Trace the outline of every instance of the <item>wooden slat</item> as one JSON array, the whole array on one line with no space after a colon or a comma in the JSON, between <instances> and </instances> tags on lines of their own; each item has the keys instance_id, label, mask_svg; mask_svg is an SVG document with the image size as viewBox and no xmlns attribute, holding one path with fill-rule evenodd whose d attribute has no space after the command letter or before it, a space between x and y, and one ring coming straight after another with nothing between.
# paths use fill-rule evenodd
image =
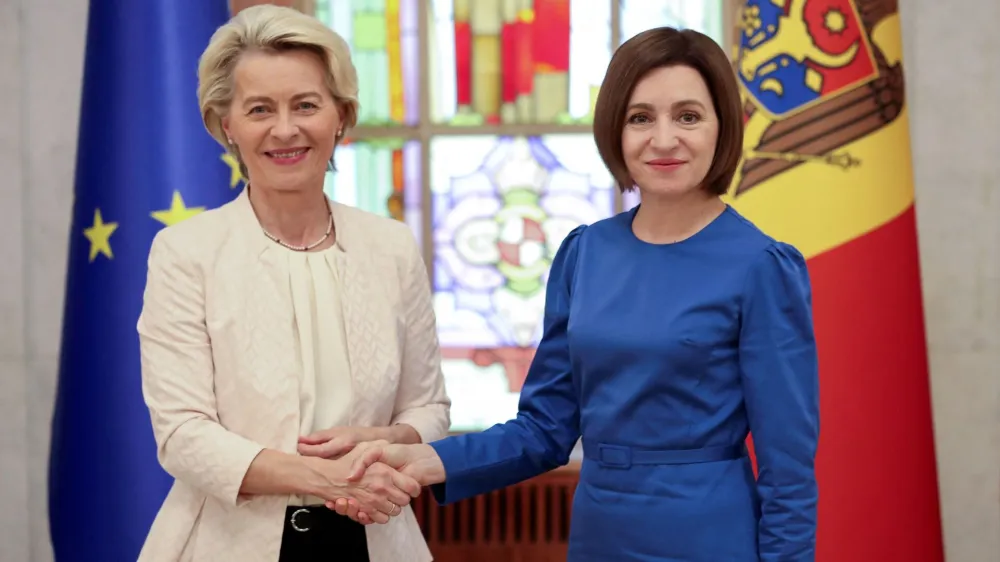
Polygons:
<instances>
[{"instance_id":1,"label":"wooden slat","mask_svg":"<svg viewBox=\"0 0 1000 562\"><path fill-rule=\"evenodd\" d=\"M437 562L562 562L566 559L571 501L578 481L578 467L572 466L553 471L517 485L445 506L439 506L428 493L422 494L414 503L414 511Z\"/></svg>"}]
</instances>

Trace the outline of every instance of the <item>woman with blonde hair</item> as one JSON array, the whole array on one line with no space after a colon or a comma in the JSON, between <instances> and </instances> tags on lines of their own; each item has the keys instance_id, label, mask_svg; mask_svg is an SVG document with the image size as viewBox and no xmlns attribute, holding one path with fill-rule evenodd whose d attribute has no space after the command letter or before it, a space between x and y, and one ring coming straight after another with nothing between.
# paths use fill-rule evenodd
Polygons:
<instances>
[{"instance_id":1,"label":"woman with blonde hair","mask_svg":"<svg viewBox=\"0 0 1000 562\"><path fill-rule=\"evenodd\" d=\"M160 231L152 245L142 313L139 322L144 396L151 414L161 464L176 480L147 537L140 561L309 561L425 562L432 559L408 503L421 489L413 479L383 465L374 466L360 481L346 479L360 441L412 444L437 440L448 432L450 403L445 391L427 273L413 236L404 224L331 202L323 193L324 178L337 144L357 121L357 78L346 43L318 20L289 8L263 5L243 10L214 34L200 61L198 97L206 128L238 162L249 184L233 202ZM323 507L323 502L349 497L381 524L367 528Z\"/></svg>"}]
</instances>

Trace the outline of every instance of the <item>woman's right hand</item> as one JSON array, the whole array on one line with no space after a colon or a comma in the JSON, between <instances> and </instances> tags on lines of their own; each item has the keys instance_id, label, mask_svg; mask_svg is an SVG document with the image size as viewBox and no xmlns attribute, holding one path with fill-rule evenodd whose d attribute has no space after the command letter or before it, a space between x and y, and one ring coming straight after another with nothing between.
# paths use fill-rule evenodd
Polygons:
<instances>
[{"instance_id":1,"label":"woman's right hand","mask_svg":"<svg viewBox=\"0 0 1000 562\"><path fill-rule=\"evenodd\" d=\"M430 485L442 482L446 479L445 469L440 458L431 446L424 444L407 445L389 444L382 441L359 444L355 451L355 462L352 469L351 480L363 479L371 469L387 465L405 476L412 477L421 485ZM326 502L327 507L362 524L370 524L379 515L369 513L357 502L347 498L343 498L333 502Z\"/></svg>"},{"instance_id":2,"label":"woman's right hand","mask_svg":"<svg viewBox=\"0 0 1000 562\"><path fill-rule=\"evenodd\" d=\"M317 459L321 464L326 483L316 495L334 504L338 499L351 500L376 523L387 523L389 519L402 513L402 508L410 503L411 499L417 497L421 490L420 484L411 477L403 474L385 464L377 462L381 454L377 448L359 448L336 460ZM352 472L357 470L360 465L366 467L361 478L348 479Z\"/></svg>"}]
</instances>

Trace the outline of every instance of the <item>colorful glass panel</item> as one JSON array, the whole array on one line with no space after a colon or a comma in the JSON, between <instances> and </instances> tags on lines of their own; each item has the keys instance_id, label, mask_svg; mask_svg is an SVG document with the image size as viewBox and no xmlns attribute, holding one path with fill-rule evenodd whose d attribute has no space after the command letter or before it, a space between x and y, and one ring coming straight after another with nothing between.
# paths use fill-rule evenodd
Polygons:
<instances>
[{"instance_id":1,"label":"colorful glass panel","mask_svg":"<svg viewBox=\"0 0 1000 562\"><path fill-rule=\"evenodd\" d=\"M546 282L551 262L564 237L576 226L605 218L613 214L613 181L599 157L591 135L550 135L537 137L453 136L431 139L431 187L434 255L434 297L445 374L450 393L456 397L452 413L455 428L476 429L511 418L516 412L517 397L541 334Z\"/></svg>"},{"instance_id":2,"label":"colorful glass panel","mask_svg":"<svg viewBox=\"0 0 1000 562\"><path fill-rule=\"evenodd\" d=\"M432 120L455 125L474 125L508 123L591 123L594 102L611 54L610 2L606 0L429 0L431 4L429 28L429 61Z\"/></svg>"},{"instance_id":3,"label":"colorful glass panel","mask_svg":"<svg viewBox=\"0 0 1000 562\"><path fill-rule=\"evenodd\" d=\"M418 0L317 0L315 15L345 39L350 46L353 62L358 74L360 111L359 126L417 125L419 117L419 70Z\"/></svg>"},{"instance_id":4,"label":"colorful glass panel","mask_svg":"<svg viewBox=\"0 0 1000 562\"><path fill-rule=\"evenodd\" d=\"M420 157L420 141L406 141L398 139L369 139L361 141L353 141L337 147L334 158L336 170L327 173L324 190L335 201L383 216L404 220L410 226L419 242L422 232Z\"/></svg>"},{"instance_id":5,"label":"colorful glass panel","mask_svg":"<svg viewBox=\"0 0 1000 562\"><path fill-rule=\"evenodd\" d=\"M667 26L683 29L693 29L712 37L721 45L725 45L723 34L722 18L723 4L722 0L620 0L621 41L623 42L643 31L656 27Z\"/></svg>"}]
</instances>

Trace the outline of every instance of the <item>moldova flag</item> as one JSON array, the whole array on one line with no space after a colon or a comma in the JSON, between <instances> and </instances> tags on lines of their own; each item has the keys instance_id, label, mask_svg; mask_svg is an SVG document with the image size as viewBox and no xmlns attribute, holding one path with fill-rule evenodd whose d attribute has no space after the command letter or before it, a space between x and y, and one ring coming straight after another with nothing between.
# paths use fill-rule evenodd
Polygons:
<instances>
[{"instance_id":1,"label":"moldova flag","mask_svg":"<svg viewBox=\"0 0 1000 562\"><path fill-rule=\"evenodd\" d=\"M735 65L745 102L744 160L731 190L729 202L771 236L799 247L808 260L814 293L814 319L820 359L821 431L817 469L820 490L817 558L819 562L940 562L943 557L915 219L909 131L901 61L902 50L897 2L885 0L815 0L780 2L749 0L743 5Z\"/></svg>"}]
</instances>

